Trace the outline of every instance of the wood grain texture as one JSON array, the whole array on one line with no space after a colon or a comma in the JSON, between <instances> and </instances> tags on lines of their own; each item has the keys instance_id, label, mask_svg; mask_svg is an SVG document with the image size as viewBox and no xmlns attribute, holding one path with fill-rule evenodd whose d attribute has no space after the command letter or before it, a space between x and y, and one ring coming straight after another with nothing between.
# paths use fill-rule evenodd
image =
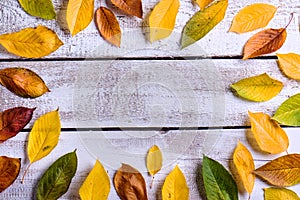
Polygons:
<instances>
[{"instance_id":1,"label":"wood grain texture","mask_svg":"<svg viewBox=\"0 0 300 200\"><path fill-rule=\"evenodd\" d=\"M148 42L143 32L143 20L133 17L126 16L117 9L109 4L107 6L110 7L117 16L123 33L122 37L121 48L114 47L106 42L100 37L95 25L93 22L82 32L74 37L71 36L67 27L65 18L66 14L67 1L59 0L54 0L55 9L57 13L57 21L47 21L30 16L24 12L16 0L2 0L0 4L0 34L18 31L23 28L34 27L41 24L50 28L56 32L65 45L47 57L54 58L87 58L136 57L149 57L172 56L199 56L203 57L212 56L241 56L243 47L246 42L256 31L239 35L228 32L233 18L238 11L245 6L255 2L268 3L272 4L278 7L278 11L268 27L275 28L285 27L290 17L290 13L294 12L295 16L291 24L287 30L288 35L286 43L278 52L282 53L293 52L300 52L299 18L300 8L300 4L298 0L279 1L266 0L262 1L256 0L243 0L239 1L229 0L229 6L224 20L204 38L195 44L181 51L179 45L182 29L191 16L198 10L197 6L192 4L190 0L181 1L181 4L177 18L175 28L170 38L153 43ZM144 18L147 16L158 1L150 0L143 1ZM8 54L6 50L0 47L0 58L17 58L15 55ZM100 1L95 1L95 10L100 6ZM106 6L103 1L101 6Z\"/></svg>"},{"instance_id":2,"label":"wood grain texture","mask_svg":"<svg viewBox=\"0 0 300 200\"><path fill-rule=\"evenodd\" d=\"M140 170L147 181L146 182L148 187L152 178L147 174L145 164L145 158L148 148L154 144L160 145L164 158L164 167L155 177L154 187L148 190L149 199L161 199L161 189L164 179L176 164L178 164L187 178L188 185L190 189L190 199L202 199L199 195L198 188L195 180L197 175L197 168L201 165L203 152L210 157L219 161L228 169L231 161L231 157L238 140L247 146L253 155L256 167L258 167L280 155L267 155L255 150L255 144L250 145L253 141L250 136L247 141L245 136L249 130L248 129L232 130L219 130L193 131L170 131L164 134L158 131L147 131L148 138L145 137L145 131L111 131L101 133L89 132L62 132L58 146L50 155L42 160L33 164L27 174L23 185L19 182L26 166L29 162L25 154L25 150L27 141L27 133L23 132L11 140L7 141L0 146L0 151L2 155L18 157L22 158L22 167L19 177L12 186L0 194L0 199L5 199L16 200L21 198L25 200L30 200L34 197L38 180L51 163L63 154L73 151L76 147L78 155L78 170L68 192L60 199L65 200L75 200L79 199L78 190L93 165L97 156L104 165L110 176L112 178L120 163L126 161ZM107 150L100 147L100 156L87 152L91 150L82 141L84 135L92 140L95 134L106 134L105 142L109 143L119 150L121 157L117 166L111 165L110 161L114 159L120 159L114 154L105 155ZM186 150L177 154L170 160L168 160L170 151L169 147L176 144L179 138L175 135L188 135L193 136L191 142L187 146ZM300 148L297 143L298 133L298 128L287 128L286 130L291 142L288 153L299 152ZM263 199L263 192L262 188L269 186L257 179L253 193L252 199ZM113 187L108 198L114 200L119 199ZM210 141L216 141L212 148L205 152L202 147L210 143ZM299 193L300 189L300 184L290 188ZM240 200L248 199L246 194L240 194ZM213 139L215 135L218 135L218 140ZM102 142L98 139L93 142ZM199 190L203 192L203 187ZM124 144L130 144L125 147ZM144 135L143 138L138 136ZM106 160L109 156L110 160Z\"/></svg>"}]
</instances>

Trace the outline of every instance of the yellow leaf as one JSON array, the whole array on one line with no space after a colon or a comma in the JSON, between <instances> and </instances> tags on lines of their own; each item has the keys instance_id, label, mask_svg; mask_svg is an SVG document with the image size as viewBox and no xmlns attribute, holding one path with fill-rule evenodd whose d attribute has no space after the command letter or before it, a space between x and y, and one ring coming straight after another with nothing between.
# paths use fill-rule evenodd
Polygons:
<instances>
[{"instance_id":1,"label":"yellow leaf","mask_svg":"<svg viewBox=\"0 0 300 200\"><path fill-rule=\"evenodd\" d=\"M162 199L165 200L188 200L189 198L189 189L187 185L186 180L182 172L178 166L177 165L174 169L166 178L162 188Z\"/></svg>"},{"instance_id":2,"label":"yellow leaf","mask_svg":"<svg viewBox=\"0 0 300 200\"><path fill-rule=\"evenodd\" d=\"M59 114L58 110L56 110L47 113L38 118L35 122L31 131L29 135L28 144L28 149L27 149L30 162L31 163L37 161L46 156L54 149L58 142L61 129L61 126Z\"/></svg>"},{"instance_id":3,"label":"yellow leaf","mask_svg":"<svg viewBox=\"0 0 300 200\"><path fill-rule=\"evenodd\" d=\"M239 141L238 144L234 152L233 157L233 161L236 168L241 181L242 181L243 186L248 193L251 194L252 191L254 186L255 179L255 175L252 173L255 169L254 161L252 156L248 149L241 143Z\"/></svg>"},{"instance_id":4,"label":"yellow leaf","mask_svg":"<svg viewBox=\"0 0 300 200\"><path fill-rule=\"evenodd\" d=\"M205 9L205 7L207 7L210 3L214 1L215 0L195 0L196 4L197 3L201 10Z\"/></svg>"},{"instance_id":5,"label":"yellow leaf","mask_svg":"<svg viewBox=\"0 0 300 200\"><path fill-rule=\"evenodd\" d=\"M239 12L234 18L232 22L232 24L229 31L239 33L243 33L247 32L252 31L259 28L265 27L273 17L276 12L277 8L275 6L267 4L261 3L257 3L247 6L239 11Z\"/></svg>"},{"instance_id":6,"label":"yellow leaf","mask_svg":"<svg viewBox=\"0 0 300 200\"><path fill-rule=\"evenodd\" d=\"M264 192L265 200L298 200L300 199L297 194L293 191L285 188L264 188Z\"/></svg>"},{"instance_id":7,"label":"yellow leaf","mask_svg":"<svg viewBox=\"0 0 300 200\"><path fill-rule=\"evenodd\" d=\"M66 18L69 29L73 37L75 35L84 29L89 25L93 18L94 8L94 0L69 0L69 2L67 8L67 14Z\"/></svg>"},{"instance_id":8,"label":"yellow leaf","mask_svg":"<svg viewBox=\"0 0 300 200\"><path fill-rule=\"evenodd\" d=\"M81 200L107 200L110 189L110 180L108 175L105 169L99 161L97 160L93 168L85 180L83 184L80 188L79 192Z\"/></svg>"},{"instance_id":9,"label":"yellow leaf","mask_svg":"<svg viewBox=\"0 0 300 200\"><path fill-rule=\"evenodd\" d=\"M148 152L146 161L148 172L149 170L150 175L154 176L157 172L161 170L162 166L162 153L158 146L155 145L151 147Z\"/></svg>"},{"instance_id":10,"label":"yellow leaf","mask_svg":"<svg viewBox=\"0 0 300 200\"><path fill-rule=\"evenodd\" d=\"M300 55L298 54L293 53L289 53L287 54L276 54L278 58L278 63L280 68L287 77L297 80L300 80Z\"/></svg>"},{"instance_id":11,"label":"yellow leaf","mask_svg":"<svg viewBox=\"0 0 300 200\"><path fill-rule=\"evenodd\" d=\"M175 24L176 18L180 4L179 0L161 0L154 8L149 17L150 35L150 42L152 42L168 37L172 32L174 28Z\"/></svg>"},{"instance_id":12,"label":"yellow leaf","mask_svg":"<svg viewBox=\"0 0 300 200\"><path fill-rule=\"evenodd\" d=\"M289 145L289 140L284 130L280 127L278 123L270 118L271 117L266 114L262 113L253 113L249 111L248 114L250 118L251 124L251 129L258 144L258 145L262 151L274 154L280 153L286 151Z\"/></svg>"},{"instance_id":13,"label":"yellow leaf","mask_svg":"<svg viewBox=\"0 0 300 200\"><path fill-rule=\"evenodd\" d=\"M0 35L0 44L9 52L22 57L31 58L38 58L46 56L55 51L61 46L63 45L62 41L57 37L56 33L46 27L42 26L38 26L37 28L27 28L22 30L18 32L7 34Z\"/></svg>"}]
</instances>

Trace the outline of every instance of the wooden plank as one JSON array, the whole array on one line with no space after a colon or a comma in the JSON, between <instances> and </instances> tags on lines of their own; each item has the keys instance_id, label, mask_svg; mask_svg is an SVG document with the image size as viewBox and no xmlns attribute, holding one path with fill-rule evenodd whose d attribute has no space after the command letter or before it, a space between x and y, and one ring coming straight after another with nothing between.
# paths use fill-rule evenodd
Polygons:
<instances>
[{"instance_id":1,"label":"wooden plank","mask_svg":"<svg viewBox=\"0 0 300 200\"><path fill-rule=\"evenodd\" d=\"M181 5L179 11L176 22L176 26L174 31L170 38L152 44L147 41L143 32L143 20L133 17L124 16L117 8L111 9L116 13L122 29L122 41L121 48L117 48L110 45L101 38L93 22L81 33L74 37L70 36L65 19L66 9L68 1L58 0L54 0L55 8L58 16L56 21L48 21L35 18L28 15L21 8L17 1L6 0L2 0L0 4L0 34L17 31L24 28L30 27L34 27L41 24L53 29L63 41L65 45L48 57L51 58L83 58L92 58L99 57L103 58L118 57L149 57L172 56L237 56L241 55L243 46L248 39L254 32L239 35L228 32L232 20L235 14L242 8L252 3L259 2L269 3L278 6L278 10L274 18L267 27L277 28L284 27L287 23L290 17L290 13L294 12L295 16L291 24L287 29L288 35L286 42L279 52L282 53L291 51L300 53L299 19L300 5L298 0L279 1L265 0L245 0L237 1L229 0L229 5L225 19L203 39L195 44L181 51L179 45L182 29L191 16L198 10L197 6L192 4L190 0L181 1ZM148 15L153 7L159 1L149 0L143 1L144 17ZM1 46L0 51L0 58L18 58L9 54ZM100 1L95 1L95 9L100 6ZM106 2L101 2L104 7Z\"/></svg>"},{"instance_id":2,"label":"wooden plank","mask_svg":"<svg viewBox=\"0 0 300 200\"><path fill-rule=\"evenodd\" d=\"M0 151L2 155L22 158L22 168L19 177L12 186L0 194L0 199L5 199L16 200L21 198L25 200L30 200L34 197L38 180L51 163L64 154L73 151L76 147L78 158L78 170L69 190L61 199L65 200L74 199L79 199L78 190L94 163L97 157L101 160L108 172L111 179L112 179L116 170L120 165L121 162L125 162L139 169L145 178L148 187L151 181L151 177L147 173L144 161L146 153L149 147L156 143L161 147L164 157L164 167L155 177L154 187L148 190L149 199L161 199L161 188L165 178L175 165L178 164L185 174L190 190L190 199L202 199L199 195L196 182L197 170L201 163L202 153L222 163L228 170L232 152L233 152L238 140L247 146L252 153L255 160L256 168L281 155L270 155L264 154L256 150L254 145L248 145L254 141L250 136L246 140L247 129L235 130L221 130L191 131L170 131L164 134L158 131L128 131L88 132L62 132L59 144L49 156L33 164L28 172L23 185L19 182L28 163L28 160L25 152L27 141L27 132L22 132L12 139L0 145ZM110 144L118 150L118 156L114 151L108 152L104 146L98 150L99 154L93 154L87 144L82 142L86 138L102 145L104 140L99 136L101 134L105 135L105 142ZM289 152L291 153L300 151L298 143L298 128L285 128L290 140ZM253 199L263 199L263 193L262 189L269 186L257 178L252 196ZM172 157L170 156L173 146L179 147L178 143L184 146L183 137L191 142L187 144L185 150L181 152L173 151L178 155ZM112 185L109 199L113 200L119 199ZM300 184L290 188L300 194ZM203 152L203 145L207 146L212 145L213 148ZM246 194L240 193L240 199L243 200L248 198ZM111 164L111 160L115 160L115 163ZM192 137L192 140L187 139Z\"/></svg>"},{"instance_id":3,"label":"wooden plank","mask_svg":"<svg viewBox=\"0 0 300 200\"><path fill-rule=\"evenodd\" d=\"M264 112L272 115L283 101L289 97L299 92L299 83L283 76L277 66L276 60L251 60L247 61L226 59L222 60L217 59L204 59L202 60L142 60L138 61L134 60L126 61L122 60L100 61L67 61L45 62L3 62L1 68L20 66L31 69L39 74L45 80L51 91L43 96L36 99L25 99L17 97L2 87L0 96L2 110L18 106L37 107L32 121L28 127L32 127L32 122L43 113L59 108L61 116L62 126L67 128L131 127L212 127L235 126L250 126L247 114L248 110L255 112ZM285 86L279 95L269 101L260 103L243 100L233 95L229 85L241 79L267 72L271 76L283 82Z\"/></svg>"}]
</instances>

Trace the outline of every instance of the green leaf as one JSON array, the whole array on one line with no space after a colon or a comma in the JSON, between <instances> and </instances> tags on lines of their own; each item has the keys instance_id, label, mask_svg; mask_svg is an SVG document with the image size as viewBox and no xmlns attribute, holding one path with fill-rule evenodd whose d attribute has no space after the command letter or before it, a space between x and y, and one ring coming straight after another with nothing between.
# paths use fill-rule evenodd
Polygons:
<instances>
[{"instance_id":1,"label":"green leaf","mask_svg":"<svg viewBox=\"0 0 300 200\"><path fill-rule=\"evenodd\" d=\"M210 200L214 200L218 199L223 200L238 200L238 191L237 186L234 180L231 175L221 164L216 161L212 159L207 157L204 155L203 157L202 170L204 185L206 191L207 199Z\"/></svg>"},{"instance_id":2,"label":"green leaf","mask_svg":"<svg viewBox=\"0 0 300 200\"><path fill-rule=\"evenodd\" d=\"M274 97L281 91L283 87L283 83L277 80L271 78L268 74L264 73L264 74L243 79L231 85L231 87L237 94L243 98L251 101L260 102L266 101L271 99Z\"/></svg>"},{"instance_id":3,"label":"green leaf","mask_svg":"<svg viewBox=\"0 0 300 200\"><path fill-rule=\"evenodd\" d=\"M23 9L29 14L33 16L42 18L47 20L51 20L56 18L56 14L51 0L19 0L19 2Z\"/></svg>"},{"instance_id":4,"label":"green leaf","mask_svg":"<svg viewBox=\"0 0 300 200\"><path fill-rule=\"evenodd\" d=\"M65 193L66 193L68 189L72 179L74 176L77 169L77 160L76 151L69 153L61 157L52 164L43 175L38 184L37 197L38 200L55 200L57 199Z\"/></svg>"},{"instance_id":5,"label":"green leaf","mask_svg":"<svg viewBox=\"0 0 300 200\"><path fill-rule=\"evenodd\" d=\"M299 126L300 124L300 93L297 94L291 97L282 103L275 113L275 114L272 119L273 119L277 121L281 124L291 126Z\"/></svg>"},{"instance_id":6,"label":"green leaf","mask_svg":"<svg viewBox=\"0 0 300 200\"><path fill-rule=\"evenodd\" d=\"M203 10L198 11L192 18L188 21L183 30L183 34L181 40L181 47L182 49L194 43L202 38L209 32L224 18L228 4L228 0L220 0L213 4L209 7Z\"/></svg>"}]
</instances>

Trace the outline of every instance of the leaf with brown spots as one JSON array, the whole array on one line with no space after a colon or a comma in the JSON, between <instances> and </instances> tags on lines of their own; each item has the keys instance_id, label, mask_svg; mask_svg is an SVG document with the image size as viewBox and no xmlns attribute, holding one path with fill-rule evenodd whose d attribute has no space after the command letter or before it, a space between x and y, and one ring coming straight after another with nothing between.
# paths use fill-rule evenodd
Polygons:
<instances>
[{"instance_id":1,"label":"leaf with brown spots","mask_svg":"<svg viewBox=\"0 0 300 200\"><path fill-rule=\"evenodd\" d=\"M21 159L17 158L12 158L4 156L0 156L0 193L10 186L14 182L18 175L20 170L21 164Z\"/></svg>"},{"instance_id":2,"label":"leaf with brown spots","mask_svg":"<svg viewBox=\"0 0 300 200\"><path fill-rule=\"evenodd\" d=\"M142 6L142 1L140 0L111 0L112 4L113 4L120 9L126 13L130 15L136 16L137 17L142 18L143 13Z\"/></svg>"}]
</instances>

